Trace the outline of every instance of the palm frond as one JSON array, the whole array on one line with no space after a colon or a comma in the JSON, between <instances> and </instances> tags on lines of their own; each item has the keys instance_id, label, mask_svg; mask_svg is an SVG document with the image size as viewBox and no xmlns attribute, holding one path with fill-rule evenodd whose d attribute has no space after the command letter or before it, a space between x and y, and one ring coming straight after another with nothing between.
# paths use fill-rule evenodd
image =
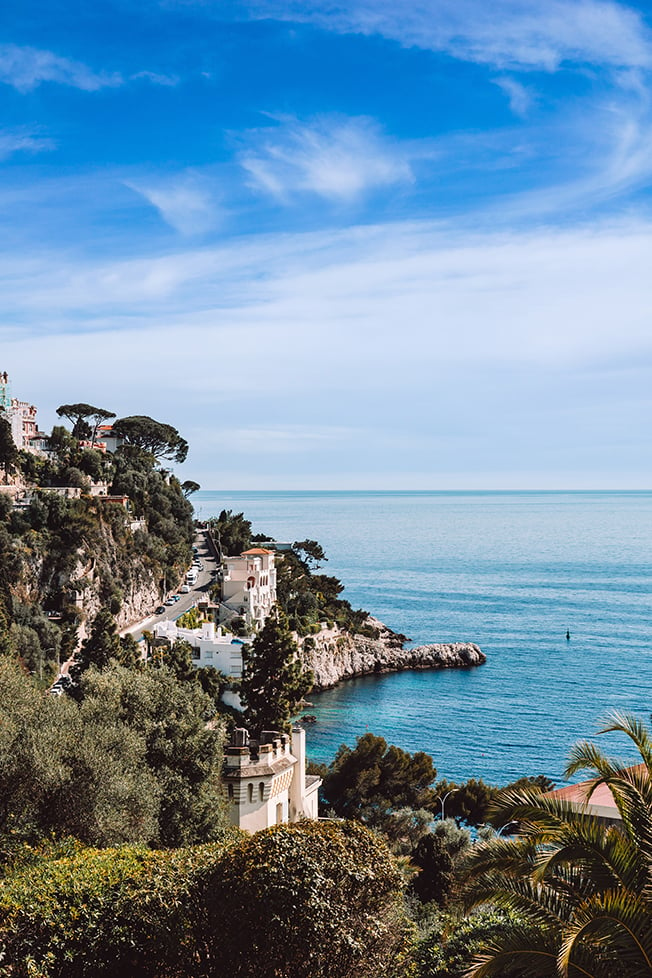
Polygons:
<instances>
[{"instance_id":1,"label":"palm frond","mask_svg":"<svg viewBox=\"0 0 652 978\"><path fill-rule=\"evenodd\" d=\"M532 790L506 790L499 795L493 808L496 819L518 822L518 836L508 839L495 839L476 845L464 864L464 898L467 906L491 903L526 924L510 926L475 961L468 978L488 978L512 974L513 968L530 978L652 978L652 737L644 724L628 714L613 714L604 731L624 733L637 746L643 763L634 766L609 757L591 742L578 743L571 753L567 774L589 769L594 776L584 787L584 804ZM590 797L603 784L610 790L620 815L616 825L595 817ZM551 964L551 952L556 950L557 960Z\"/></svg>"},{"instance_id":2,"label":"palm frond","mask_svg":"<svg viewBox=\"0 0 652 978\"><path fill-rule=\"evenodd\" d=\"M555 941L544 931L532 927L516 925L494 942L488 945L486 951L476 956L471 967L465 974L465 978L502 978L506 969L517 969L530 978L559 978ZM573 978L599 978L595 973L584 968L580 965L574 965Z\"/></svg>"},{"instance_id":3,"label":"palm frond","mask_svg":"<svg viewBox=\"0 0 652 978\"><path fill-rule=\"evenodd\" d=\"M498 873L488 873L480 879L475 881L472 893L466 901L467 910L485 904L495 905L505 910L511 910L538 926L547 928L550 932L556 931L561 938L562 926L572 918L575 903L562 888L557 888L525 879L516 879L507 875Z\"/></svg>"},{"instance_id":4,"label":"palm frond","mask_svg":"<svg viewBox=\"0 0 652 978\"><path fill-rule=\"evenodd\" d=\"M652 973L652 903L629 890L617 889L605 892L589 899L577 909L573 923L568 928L559 952L559 964L561 973L566 975L574 955L579 951L593 948L593 953L611 956L620 963L629 978L649 978Z\"/></svg>"},{"instance_id":5,"label":"palm frond","mask_svg":"<svg viewBox=\"0 0 652 978\"><path fill-rule=\"evenodd\" d=\"M611 777L617 776L627 769L627 765L618 759L608 757L598 746L589 741L580 741L572 747L569 753L569 760L566 766L565 773L566 777L571 777L581 771L596 771L596 785Z\"/></svg>"},{"instance_id":6,"label":"palm frond","mask_svg":"<svg viewBox=\"0 0 652 978\"><path fill-rule=\"evenodd\" d=\"M628 712L613 711L609 714L608 723L598 733L620 732L629 737L635 745L642 759L648 770L648 774L652 777L652 737L646 725L636 716Z\"/></svg>"},{"instance_id":7,"label":"palm frond","mask_svg":"<svg viewBox=\"0 0 652 978\"><path fill-rule=\"evenodd\" d=\"M555 846L540 849L534 861L533 875L534 879L545 879L562 864L582 868L583 874L590 878L596 893L620 885L637 891L646 885L649 867L638 846L617 828L604 826L594 819L587 817L581 821L568 824L559 830Z\"/></svg>"}]
</instances>

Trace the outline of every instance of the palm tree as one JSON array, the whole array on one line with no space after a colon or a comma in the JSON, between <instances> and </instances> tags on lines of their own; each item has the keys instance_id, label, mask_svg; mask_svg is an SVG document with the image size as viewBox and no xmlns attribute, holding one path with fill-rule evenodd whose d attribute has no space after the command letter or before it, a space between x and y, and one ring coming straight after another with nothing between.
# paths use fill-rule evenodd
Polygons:
<instances>
[{"instance_id":1,"label":"palm tree","mask_svg":"<svg viewBox=\"0 0 652 978\"><path fill-rule=\"evenodd\" d=\"M477 957L468 977L571 978L652 978L652 739L646 726L631 715L614 713L601 733L616 732L626 735L637 748L642 762L633 767L611 759L590 742L580 742L572 751L567 777L588 769L593 775L586 788L586 803L582 805L531 789L503 792L493 812L501 821L518 821L518 835L512 839L498 838L476 845L467 860L465 872L469 907L490 903L512 911L520 922L508 928L482 956ZM588 797L601 785L608 786L621 819L611 824L587 812Z\"/></svg>"}]
</instances>

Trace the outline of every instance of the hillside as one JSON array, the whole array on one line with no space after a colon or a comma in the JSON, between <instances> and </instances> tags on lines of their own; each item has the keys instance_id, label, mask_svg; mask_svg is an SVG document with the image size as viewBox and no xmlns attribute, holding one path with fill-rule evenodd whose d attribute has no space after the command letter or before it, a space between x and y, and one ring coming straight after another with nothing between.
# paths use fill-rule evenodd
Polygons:
<instances>
[{"instance_id":1,"label":"hillside","mask_svg":"<svg viewBox=\"0 0 652 978\"><path fill-rule=\"evenodd\" d=\"M102 608L109 609L120 627L149 613L166 589L176 585L189 562L193 537L192 509L178 480L160 467L155 456L136 446L125 446L111 456L94 449L82 448L67 430L57 426L51 436L52 453L46 458L20 451L5 481L10 483L0 495L0 649L19 654L27 668L41 673L59 659L67 658L85 635L85 624Z\"/></svg>"}]
</instances>

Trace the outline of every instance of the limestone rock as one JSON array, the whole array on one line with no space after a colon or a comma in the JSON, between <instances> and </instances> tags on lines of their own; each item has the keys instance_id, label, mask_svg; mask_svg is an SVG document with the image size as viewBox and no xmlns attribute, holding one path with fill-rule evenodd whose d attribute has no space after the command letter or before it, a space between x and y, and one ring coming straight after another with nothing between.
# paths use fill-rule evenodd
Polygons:
<instances>
[{"instance_id":1,"label":"limestone rock","mask_svg":"<svg viewBox=\"0 0 652 978\"><path fill-rule=\"evenodd\" d=\"M484 653L473 643L430 644L408 649L403 648L405 637L392 632L386 625L370 616L366 624L379 636L374 638L363 635L353 635L333 629L324 631L311 637L312 641L304 644L302 655L306 667L311 669L315 677L315 689L331 687L343 679L366 675L413 669L469 668L483 664L486 660Z\"/></svg>"}]
</instances>

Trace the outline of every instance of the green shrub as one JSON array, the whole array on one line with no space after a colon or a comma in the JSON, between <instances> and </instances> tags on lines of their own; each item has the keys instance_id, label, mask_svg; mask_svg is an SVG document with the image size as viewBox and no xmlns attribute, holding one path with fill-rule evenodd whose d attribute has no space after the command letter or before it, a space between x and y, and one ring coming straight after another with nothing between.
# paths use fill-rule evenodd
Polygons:
<instances>
[{"instance_id":1,"label":"green shrub","mask_svg":"<svg viewBox=\"0 0 652 978\"><path fill-rule=\"evenodd\" d=\"M220 955L210 978L275 978L280 975L295 978L387 978L400 972L407 943L407 925L400 896L403 882L388 849L379 837L357 823L308 821L292 825L281 825L242 840L225 854L216 878L212 881L208 943L219 947Z\"/></svg>"},{"instance_id":2,"label":"green shrub","mask_svg":"<svg viewBox=\"0 0 652 978\"><path fill-rule=\"evenodd\" d=\"M177 626L186 629L195 629L200 628L203 620L197 608L196 607L192 607L178 618L176 622Z\"/></svg>"},{"instance_id":3,"label":"green shrub","mask_svg":"<svg viewBox=\"0 0 652 978\"><path fill-rule=\"evenodd\" d=\"M201 915L205 873L218 865L226 846L232 844L235 829L220 842L183 850L153 851L138 846L115 849L84 849L70 857L43 861L17 872L5 879L0 890L0 947L3 951L0 974L4 978L114 978L145 978L182 972L192 976L203 951L197 939L197 921Z\"/></svg>"},{"instance_id":4,"label":"green shrub","mask_svg":"<svg viewBox=\"0 0 652 978\"><path fill-rule=\"evenodd\" d=\"M496 940L497 935L519 923L518 918L511 912L492 907L486 907L461 920L441 918L425 937L417 944L414 954L416 971L415 978L465 978L475 955L486 950L487 944ZM505 964L500 978L528 978L524 973Z\"/></svg>"},{"instance_id":5,"label":"green shrub","mask_svg":"<svg viewBox=\"0 0 652 978\"><path fill-rule=\"evenodd\" d=\"M0 885L0 977L7 978L211 978L341 978L390 978L402 972L408 945L408 926L401 906L401 876L381 839L358 824L308 822L279 826L245 838L235 829L227 830L216 843L186 849L155 851L133 846L101 850L68 848L71 854L17 867Z\"/></svg>"}]
</instances>

